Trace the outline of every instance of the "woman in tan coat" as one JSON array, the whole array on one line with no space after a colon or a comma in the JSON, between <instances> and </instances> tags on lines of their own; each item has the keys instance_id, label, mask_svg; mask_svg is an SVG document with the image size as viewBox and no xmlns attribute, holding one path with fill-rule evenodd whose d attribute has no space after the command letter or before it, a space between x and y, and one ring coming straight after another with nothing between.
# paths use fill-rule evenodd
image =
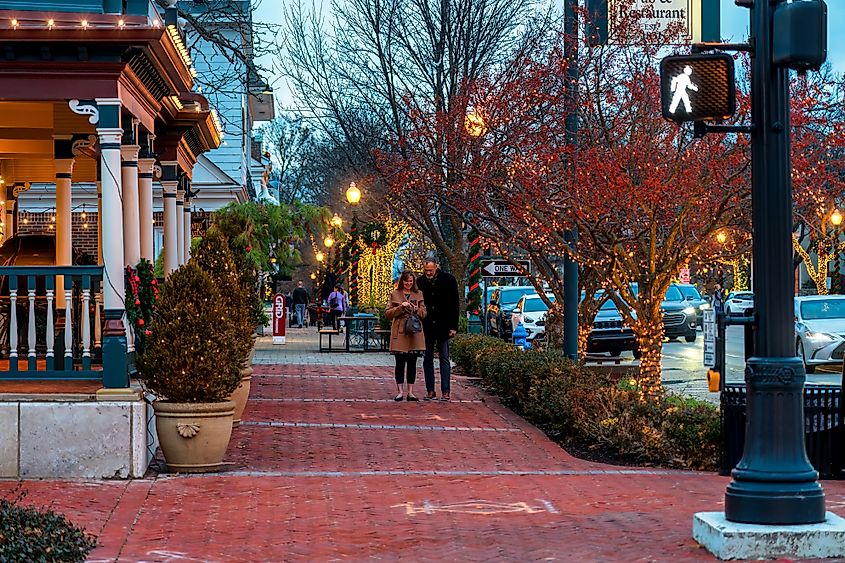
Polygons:
<instances>
[{"instance_id":1,"label":"woman in tan coat","mask_svg":"<svg viewBox=\"0 0 845 563\"><path fill-rule=\"evenodd\" d=\"M389 351L396 357L395 376L397 391L396 402L405 398L409 401L418 401L412 390L416 377L416 359L425 352L425 339L423 334L421 320L427 315L422 293L418 290L414 273L407 269L400 276L396 289L391 294L385 312L385 317L392 320ZM418 321L411 321L414 316Z\"/></svg>"}]
</instances>

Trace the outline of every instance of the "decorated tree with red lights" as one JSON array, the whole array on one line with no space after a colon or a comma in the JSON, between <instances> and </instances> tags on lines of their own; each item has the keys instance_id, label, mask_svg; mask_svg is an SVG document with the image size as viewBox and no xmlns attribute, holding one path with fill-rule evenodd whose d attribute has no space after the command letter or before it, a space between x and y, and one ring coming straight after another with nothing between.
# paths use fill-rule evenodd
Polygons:
<instances>
[{"instance_id":1,"label":"decorated tree with red lights","mask_svg":"<svg viewBox=\"0 0 845 563\"><path fill-rule=\"evenodd\" d=\"M719 230L738 224L747 210L750 184L747 138L712 135L695 140L690 129L667 122L660 116L658 64L663 52L653 44L623 45L612 41L599 48L580 47L578 99L566 97L567 62L561 45L568 39L558 35L512 63L502 74L472 90L468 104L482 109L488 129L475 156L461 172L461 180L452 186L449 202L468 216L486 237L528 254L560 304L564 286L558 272L561 258L568 253L582 266L594 286L582 288L591 297L599 287L605 288L636 335L641 356L639 379L644 394L662 393L660 362L664 333L661 306L666 291L681 267L721 250L708 243ZM577 111L580 120L577 136L566 129L568 111ZM578 231L578 246L570 246L563 234L568 230ZM629 22L619 21L612 28L623 35ZM458 115L439 117L451 123L458 122Z\"/></svg>"}]
</instances>

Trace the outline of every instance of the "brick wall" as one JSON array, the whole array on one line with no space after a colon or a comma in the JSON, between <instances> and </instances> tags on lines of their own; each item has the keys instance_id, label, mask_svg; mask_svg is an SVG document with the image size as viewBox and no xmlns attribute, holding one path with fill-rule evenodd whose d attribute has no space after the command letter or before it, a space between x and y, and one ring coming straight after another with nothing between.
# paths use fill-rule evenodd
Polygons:
<instances>
[{"instance_id":1,"label":"brick wall","mask_svg":"<svg viewBox=\"0 0 845 563\"><path fill-rule=\"evenodd\" d=\"M84 219L81 212L73 212L72 217L73 249L78 252L84 252L96 258L98 245L97 228L97 212L86 212ZM55 234L54 214L50 212L39 213L25 212L18 217L18 234Z\"/></svg>"}]
</instances>

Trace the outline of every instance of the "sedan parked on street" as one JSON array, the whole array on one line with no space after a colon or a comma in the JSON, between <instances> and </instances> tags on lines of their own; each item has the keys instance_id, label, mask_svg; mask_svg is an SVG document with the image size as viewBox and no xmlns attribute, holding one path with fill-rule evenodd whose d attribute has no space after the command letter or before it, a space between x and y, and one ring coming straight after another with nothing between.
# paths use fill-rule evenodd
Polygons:
<instances>
[{"instance_id":1,"label":"sedan parked on street","mask_svg":"<svg viewBox=\"0 0 845 563\"><path fill-rule=\"evenodd\" d=\"M818 365L837 365L842 364L845 351L845 296L839 295L815 296L795 297L796 355L803 360L806 373L813 373Z\"/></svg>"},{"instance_id":2,"label":"sedan parked on street","mask_svg":"<svg viewBox=\"0 0 845 563\"><path fill-rule=\"evenodd\" d=\"M727 316L735 315L744 316L750 313L754 306L753 293L748 291L741 291L737 292L731 292L726 299L724 306L724 311Z\"/></svg>"},{"instance_id":3,"label":"sedan parked on street","mask_svg":"<svg viewBox=\"0 0 845 563\"><path fill-rule=\"evenodd\" d=\"M512 329L511 320L511 311L522 296L537 292L533 286L498 286L491 295L486 314L489 334L507 340L511 338Z\"/></svg>"}]
</instances>

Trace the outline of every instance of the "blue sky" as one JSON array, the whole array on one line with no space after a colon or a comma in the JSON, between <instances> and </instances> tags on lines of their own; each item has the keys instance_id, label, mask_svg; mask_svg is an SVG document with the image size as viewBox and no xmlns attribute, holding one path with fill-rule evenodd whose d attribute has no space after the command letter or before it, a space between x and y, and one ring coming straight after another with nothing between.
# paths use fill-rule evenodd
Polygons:
<instances>
[{"instance_id":1,"label":"blue sky","mask_svg":"<svg viewBox=\"0 0 845 563\"><path fill-rule=\"evenodd\" d=\"M836 72L841 73L845 72L845 34L834 32L845 24L845 0L827 0L828 10L828 58L832 63ZM747 38L748 32L749 10L735 5L734 0L721 0L721 33L723 40L738 42ZM257 12L257 20L265 22L282 24L284 6L289 0L261 0ZM293 106L293 99L291 93L281 74L267 77L274 88L279 106L283 108ZM262 61L263 65L269 68L279 63L273 61ZM328 10L329 0L322 0L324 10ZM319 4L321 0L313 0ZM561 0L554 0L560 4Z\"/></svg>"}]
</instances>

